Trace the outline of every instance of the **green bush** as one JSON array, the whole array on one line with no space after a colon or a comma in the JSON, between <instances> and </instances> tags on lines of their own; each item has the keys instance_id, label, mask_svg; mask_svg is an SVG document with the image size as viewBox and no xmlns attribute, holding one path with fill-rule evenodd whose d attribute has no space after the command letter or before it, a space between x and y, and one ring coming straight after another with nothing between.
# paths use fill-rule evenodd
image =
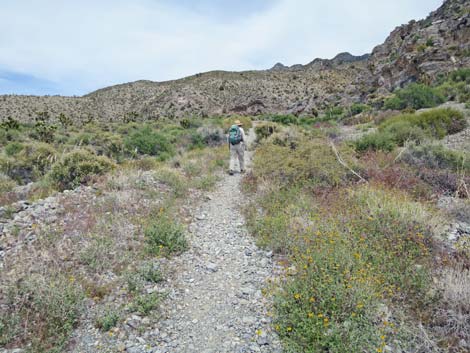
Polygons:
<instances>
[{"instance_id":1,"label":"green bush","mask_svg":"<svg viewBox=\"0 0 470 353\"><path fill-rule=\"evenodd\" d=\"M441 139L447 135L456 133L462 131L467 125L466 121L462 113L451 109L435 109L416 114L401 114L388 119L381 123L378 132L366 135L355 142L356 150L362 152L368 150L373 150L392 151L396 145L403 146L406 141L421 143L427 139L436 138Z\"/></svg>"},{"instance_id":2,"label":"green bush","mask_svg":"<svg viewBox=\"0 0 470 353\"><path fill-rule=\"evenodd\" d=\"M360 152L364 152L368 150L379 151L379 150L383 151L387 151L389 152L395 149L396 145L393 135L389 133L385 132L373 132L375 133L367 134L355 141L355 146L356 150Z\"/></svg>"},{"instance_id":3,"label":"green bush","mask_svg":"<svg viewBox=\"0 0 470 353\"><path fill-rule=\"evenodd\" d=\"M166 136L160 133L156 132L149 127L145 127L131 133L124 141L125 146L130 152L140 154L144 154L162 157L162 158L166 158L174 153L173 149L171 145Z\"/></svg>"},{"instance_id":4,"label":"green bush","mask_svg":"<svg viewBox=\"0 0 470 353\"><path fill-rule=\"evenodd\" d=\"M423 84L418 84L414 83L402 89L396 91L392 97L387 99L384 103L384 109L401 110L407 108L418 109L427 108L431 108L443 103L446 99L436 89Z\"/></svg>"},{"instance_id":5,"label":"green bush","mask_svg":"<svg viewBox=\"0 0 470 353\"><path fill-rule=\"evenodd\" d=\"M56 150L50 145L45 143L37 142L35 143L24 144L22 149L13 157L4 159L0 159L0 170L11 178L22 183L27 183L38 179L48 172L51 166L56 161Z\"/></svg>"},{"instance_id":6,"label":"green bush","mask_svg":"<svg viewBox=\"0 0 470 353\"><path fill-rule=\"evenodd\" d=\"M403 146L405 142L410 141L414 141L418 143L422 142L429 137L429 133L428 133L420 127L415 125L411 121L403 120L399 120L392 124L391 124L384 129L385 136L392 136L393 142L399 146ZM388 150L383 148L378 148L381 150Z\"/></svg>"},{"instance_id":7,"label":"green bush","mask_svg":"<svg viewBox=\"0 0 470 353\"><path fill-rule=\"evenodd\" d=\"M140 267L138 272L142 278L143 279L148 282L154 283L158 283L162 281L163 281L163 275L159 267L154 264L150 262L144 264Z\"/></svg>"},{"instance_id":8,"label":"green bush","mask_svg":"<svg viewBox=\"0 0 470 353\"><path fill-rule=\"evenodd\" d=\"M145 230L145 236L147 245L146 248L148 253L155 255L169 255L175 253L181 253L189 246L185 236L183 227L178 223L174 221L165 215L159 215Z\"/></svg>"},{"instance_id":9,"label":"green bush","mask_svg":"<svg viewBox=\"0 0 470 353\"><path fill-rule=\"evenodd\" d=\"M350 108L350 113L351 115L355 115L359 114L363 112L369 111L371 108L369 105L365 104L358 103L354 103Z\"/></svg>"},{"instance_id":10,"label":"green bush","mask_svg":"<svg viewBox=\"0 0 470 353\"><path fill-rule=\"evenodd\" d=\"M123 140L121 136L108 132L104 132L96 136L96 138L93 142L93 146L95 150L98 155L104 155L110 158L117 160L118 162L123 160L125 153L125 149Z\"/></svg>"},{"instance_id":11,"label":"green bush","mask_svg":"<svg viewBox=\"0 0 470 353\"><path fill-rule=\"evenodd\" d=\"M268 117L269 118L267 119L273 122L282 124L287 125L298 124L298 119L296 116L292 115L275 115Z\"/></svg>"},{"instance_id":12,"label":"green bush","mask_svg":"<svg viewBox=\"0 0 470 353\"><path fill-rule=\"evenodd\" d=\"M54 141L55 133L57 129L57 126L49 122L50 116L48 112L39 112L35 118L34 132L30 135L34 138L46 143L50 143Z\"/></svg>"},{"instance_id":13,"label":"green bush","mask_svg":"<svg viewBox=\"0 0 470 353\"><path fill-rule=\"evenodd\" d=\"M0 123L0 127L6 130L17 130L21 127L20 126L19 122L15 119L11 117L8 117Z\"/></svg>"},{"instance_id":14,"label":"green bush","mask_svg":"<svg viewBox=\"0 0 470 353\"><path fill-rule=\"evenodd\" d=\"M339 106L335 106L333 107L328 107L325 111L325 119L328 120L339 120L344 117L344 108Z\"/></svg>"},{"instance_id":15,"label":"green bush","mask_svg":"<svg viewBox=\"0 0 470 353\"><path fill-rule=\"evenodd\" d=\"M24 147L24 146L22 143L18 142L14 141L16 142L11 142L7 145L6 145L4 150L6 155L9 156L13 156L19 153Z\"/></svg>"},{"instance_id":16,"label":"green bush","mask_svg":"<svg viewBox=\"0 0 470 353\"><path fill-rule=\"evenodd\" d=\"M462 68L464 69L459 69L450 73L449 78L451 80L455 82L465 82L469 83L470 81L470 69L468 68Z\"/></svg>"},{"instance_id":17,"label":"green bush","mask_svg":"<svg viewBox=\"0 0 470 353\"><path fill-rule=\"evenodd\" d=\"M134 301L132 306L132 310L136 311L140 314L143 315L147 315L152 311L157 308L159 303L160 303L160 296L156 293L152 293L150 294L142 295L137 297Z\"/></svg>"},{"instance_id":18,"label":"green bush","mask_svg":"<svg viewBox=\"0 0 470 353\"><path fill-rule=\"evenodd\" d=\"M115 167L113 162L106 157L96 155L87 150L79 149L68 153L59 161L54 164L49 172L48 176L56 185L60 190L71 189L75 188L81 184L86 183L94 176L103 174L111 170Z\"/></svg>"},{"instance_id":19,"label":"green bush","mask_svg":"<svg viewBox=\"0 0 470 353\"><path fill-rule=\"evenodd\" d=\"M103 315L95 319L95 326L99 329L105 332L106 332L115 327L116 327L120 319L120 315L118 311L107 309L103 314Z\"/></svg>"},{"instance_id":20,"label":"green bush","mask_svg":"<svg viewBox=\"0 0 470 353\"><path fill-rule=\"evenodd\" d=\"M410 126L417 126L435 138L441 139L447 135L459 132L465 129L467 125L465 118L461 112L451 109L433 109L417 114L404 114L393 117L383 122L379 127L381 131L389 131L394 128L392 126L396 124L402 124L404 121L410 124Z\"/></svg>"}]
</instances>

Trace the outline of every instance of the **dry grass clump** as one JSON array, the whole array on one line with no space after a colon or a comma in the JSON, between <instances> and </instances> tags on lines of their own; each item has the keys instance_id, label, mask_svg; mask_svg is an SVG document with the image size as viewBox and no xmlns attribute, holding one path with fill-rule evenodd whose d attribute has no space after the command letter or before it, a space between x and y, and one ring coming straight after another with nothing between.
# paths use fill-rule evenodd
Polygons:
<instances>
[{"instance_id":1,"label":"dry grass clump","mask_svg":"<svg viewBox=\"0 0 470 353\"><path fill-rule=\"evenodd\" d=\"M439 307L436 308L433 320L433 330L442 338L442 344L450 347L461 342L463 340L468 343L470 339L470 270L459 266L457 267L448 267L443 269L438 280L437 285L441 298Z\"/></svg>"}]
</instances>

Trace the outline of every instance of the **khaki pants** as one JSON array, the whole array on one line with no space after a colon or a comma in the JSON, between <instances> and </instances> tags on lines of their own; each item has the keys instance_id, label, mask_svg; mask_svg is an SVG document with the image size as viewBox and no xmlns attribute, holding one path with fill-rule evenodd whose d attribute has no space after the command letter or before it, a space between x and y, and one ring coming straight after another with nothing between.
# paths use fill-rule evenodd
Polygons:
<instances>
[{"instance_id":1,"label":"khaki pants","mask_svg":"<svg viewBox=\"0 0 470 353\"><path fill-rule=\"evenodd\" d=\"M230 169L231 171L235 171L235 167L237 159L238 159L240 170L241 171L245 169L244 160L244 155L245 147L244 143L240 143L236 145L230 145Z\"/></svg>"}]
</instances>

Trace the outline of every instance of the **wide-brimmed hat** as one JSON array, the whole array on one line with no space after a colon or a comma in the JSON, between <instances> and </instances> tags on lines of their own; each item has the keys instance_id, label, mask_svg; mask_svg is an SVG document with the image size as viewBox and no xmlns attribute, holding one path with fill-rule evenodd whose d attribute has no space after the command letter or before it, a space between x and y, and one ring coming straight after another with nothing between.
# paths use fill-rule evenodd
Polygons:
<instances>
[{"instance_id":1,"label":"wide-brimmed hat","mask_svg":"<svg viewBox=\"0 0 470 353\"><path fill-rule=\"evenodd\" d=\"M240 120L235 120L234 124L240 126L244 125L243 124Z\"/></svg>"}]
</instances>

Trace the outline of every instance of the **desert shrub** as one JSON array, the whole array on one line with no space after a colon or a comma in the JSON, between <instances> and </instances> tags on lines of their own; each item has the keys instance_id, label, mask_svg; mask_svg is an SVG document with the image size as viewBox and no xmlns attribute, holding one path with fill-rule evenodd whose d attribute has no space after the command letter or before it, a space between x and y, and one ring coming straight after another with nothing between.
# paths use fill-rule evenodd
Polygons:
<instances>
[{"instance_id":1,"label":"desert shrub","mask_svg":"<svg viewBox=\"0 0 470 353\"><path fill-rule=\"evenodd\" d=\"M411 146L404 152L401 158L403 161L413 166L419 167L425 167L433 169L437 168L440 169L449 169L455 171L463 170L470 171L470 153L461 151L456 151L448 149L441 145L433 144L426 144L428 145Z\"/></svg>"},{"instance_id":2,"label":"desert shrub","mask_svg":"<svg viewBox=\"0 0 470 353\"><path fill-rule=\"evenodd\" d=\"M197 177L193 182L194 187L198 189L207 191L212 190L215 188L219 179L217 176L211 175L204 175L206 176Z\"/></svg>"},{"instance_id":3,"label":"desert shrub","mask_svg":"<svg viewBox=\"0 0 470 353\"><path fill-rule=\"evenodd\" d=\"M465 82L469 83L470 81L470 69L468 68L463 68L452 72L449 74L449 78L451 81L458 82Z\"/></svg>"},{"instance_id":4,"label":"desert shrub","mask_svg":"<svg viewBox=\"0 0 470 353\"><path fill-rule=\"evenodd\" d=\"M395 160L396 155L392 153L382 152L369 152L362 156L360 161L363 172L363 177L367 179L370 183L384 186L391 189L395 189L405 191L417 199L422 199L426 200L431 199L433 192L432 188L418 176L414 167Z\"/></svg>"},{"instance_id":5,"label":"desert shrub","mask_svg":"<svg viewBox=\"0 0 470 353\"><path fill-rule=\"evenodd\" d=\"M23 144L23 147L15 156L0 160L0 169L11 178L22 183L27 183L36 180L48 172L51 166L56 161L56 150L51 145L43 143L36 143Z\"/></svg>"},{"instance_id":6,"label":"desert shrub","mask_svg":"<svg viewBox=\"0 0 470 353\"><path fill-rule=\"evenodd\" d=\"M417 170L417 175L425 182L431 186L436 194L443 195L458 195L464 197L468 197L466 190L461 190L462 183L463 181L466 185L470 185L470 176L463 175L449 170L435 169L425 167Z\"/></svg>"},{"instance_id":7,"label":"desert shrub","mask_svg":"<svg viewBox=\"0 0 470 353\"><path fill-rule=\"evenodd\" d=\"M158 283L162 281L163 281L163 275L158 265L151 262L148 262L143 264L139 267L138 272L139 274L145 281L153 283Z\"/></svg>"},{"instance_id":8,"label":"desert shrub","mask_svg":"<svg viewBox=\"0 0 470 353\"><path fill-rule=\"evenodd\" d=\"M224 131L220 128L218 128L205 126L197 129L197 134L199 134L204 145L209 146L215 146L226 143L226 137Z\"/></svg>"},{"instance_id":9,"label":"desert shrub","mask_svg":"<svg viewBox=\"0 0 470 353\"><path fill-rule=\"evenodd\" d=\"M60 274L50 274L50 276L33 275L9 287L7 298L8 304L0 308L0 342L7 343L13 343L23 345L28 344L30 352L60 352L64 350L68 338L77 323L82 311L82 304L83 294L77 283Z\"/></svg>"},{"instance_id":10,"label":"desert shrub","mask_svg":"<svg viewBox=\"0 0 470 353\"><path fill-rule=\"evenodd\" d=\"M416 126L422 129L431 135L432 137L441 139L447 135L456 133L464 130L467 125L465 118L461 112L451 109L433 109L417 114L402 114L391 118L383 122L380 126L380 130L388 130L392 129L392 125L404 122L405 121L412 126Z\"/></svg>"},{"instance_id":11,"label":"desert shrub","mask_svg":"<svg viewBox=\"0 0 470 353\"><path fill-rule=\"evenodd\" d=\"M191 128L191 120L186 118L181 120L180 119L180 124L182 128L187 129Z\"/></svg>"},{"instance_id":12,"label":"desert shrub","mask_svg":"<svg viewBox=\"0 0 470 353\"><path fill-rule=\"evenodd\" d=\"M63 128L66 128L72 125L73 125L73 123L72 119L67 116L63 113L61 113L57 116L57 120L59 121Z\"/></svg>"},{"instance_id":13,"label":"desert shrub","mask_svg":"<svg viewBox=\"0 0 470 353\"><path fill-rule=\"evenodd\" d=\"M214 147L226 143L227 139L225 134L222 128L206 126L201 126L196 131L192 131L190 135L190 148L203 148L209 146Z\"/></svg>"},{"instance_id":14,"label":"desert shrub","mask_svg":"<svg viewBox=\"0 0 470 353\"><path fill-rule=\"evenodd\" d=\"M384 107L385 109L400 110L407 108L419 109L426 108L431 108L437 106L445 101L444 97L435 89L426 85L413 83L402 89L396 91L393 96L385 100Z\"/></svg>"},{"instance_id":15,"label":"desert shrub","mask_svg":"<svg viewBox=\"0 0 470 353\"><path fill-rule=\"evenodd\" d=\"M11 117L9 117L5 119L0 123L0 127L6 130L18 130L20 127L20 123L15 119Z\"/></svg>"},{"instance_id":16,"label":"desert shrub","mask_svg":"<svg viewBox=\"0 0 470 353\"><path fill-rule=\"evenodd\" d=\"M344 108L340 106L332 106L325 109L324 113L326 121L327 120L339 120L343 118L344 116Z\"/></svg>"},{"instance_id":17,"label":"desert shrub","mask_svg":"<svg viewBox=\"0 0 470 353\"><path fill-rule=\"evenodd\" d=\"M427 139L432 138L441 139L447 135L454 134L463 130L468 125L462 113L452 109L435 109L416 114L401 114L390 118L382 122L379 127L379 131L375 133L367 135L356 141L356 150L360 151L371 150L376 150L391 151L395 145L403 146L406 141L421 143Z\"/></svg>"},{"instance_id":18,"label":"desert shrub","mask_svg":"<svg viewBox=\"0 0 470 353\"><path fill-rule=\"evenodd\" d=\"M388 125L385 129L377 134L383 134L386 136L391 136L393 141L397 145L402 146L408 141L413 141L417 143L421 143L430 137L428 132L422 128L413 124L411 121L406 120L398 120L393 124Z\"/></svg>"},{"instance_id":19,"label":"desert shrub","mask_svg":"<svg viewBox=\"0 0 470 353\"><path fill-rule=\"evenodd\" d=\"M458 83L450 81L447 81L436 88L440 94L441 94L449 100L451 101L460 100L460 97L465 94L467 90L466 87L466 83L464 82L458 82Z\"/></svg>"},{"instance_id":20,"label":"desert shrub","mask_svg":"<svg viewBox=\"0 0 470 353\"><path fill-rule=\"evenodd\" d=\"M69 139L68 143L78 146L82 146L91 144L95 136L92 133L88 132L80 132L80 133L72 135Z\"/></svg>"},{"instance_id":21,"label":"desert shrub","mask_svg":"<svg viewBox=\"0 0 470 353\"><path fill-rule=\"evenodd\" d=\"M148 253L155 255L163 255L167 256L176 253L180 253L186 249L188 245L183 228L180 224L170 218L166 215L158 215L156 219L145 229L146 249Z\"/></svg>"},{"instance_id":22,"label":"desert shrub","mask_svg":"<svg viewBox=\"0 0 470 353\"><path fill-rule=\"evenodd\" d=\"M270 136L279 129L277 125L276 124L268 123L264 123L262 124L258 124L255 128L256 137L256 141L259 142L264 139L265 139Z\"/></svg>"},{"instance_id":23,"label":"desert shrub","mask_svg":"<svg viewBox=\"0 0 470 353\"><path fill-rule=\"evenodd\" d=\"M118 161L122 161L125 155L125 151L124 142L121 136L119 135L108 132L104 132L95 136L95 137L91 144L98 155L103 155L114 159Z\"/></svg>"},{"instance_id":24,"label":"desert shrub","mask_svg":"<svg viewBox=\"0 0 470 353\"><path fill-rule=\"evenodd\" d=\"M161 300L160 296L156 293L153 293L149 294L141 295L137 297L136 297L133 303L132 304L131 309L137 312L142 315L147 315L157 308Z\"/></svg>"},{"instance_id":25,"label":"desert shrub","mask_svg":"<svg viewBox=\"0 0 470 353\"><path fill-rule=\"evenodd\" d=\"M352 190L336 190L324 201L311 197L301 188L275 189L257 198L257 202L249 212L248 225L258 239L262 239L261 244L286 255L286 262L290 264L285 281L281 282L282 290L276 291L275 302L276 315L274 325L287 350L294 352L316 352L322 350L341 352L374 351L383 350L386 344L393 341L400 329L397 322L388 322L389 318L381 315L379 309L385 305L401 307L405 305L412 310L420 305L429 288L430 278L429 240L430 232L427 226L430 216L420 204L410 201L402 192L383 190L376 187L365 186Z\"/></svg>"},{"instance_id":26,"label":"desert shrub","mask_svg":"<svg viewBox=\"0 0 470 353\"><path fill-rule=\"evenodd\" d=\"M60 190L71 189L75 188L81 184L89 182L93 176L101 175L113 169L115 164L106 157L96 155L87 150L82 149L78 149L64 155L61 160L54 163L48 176L56 185Z\"/></svg>"},{"instance_id":27,"label":"desert shrub","mask_svg":"<svg viewBox=\"0 0 470 353\"><path fill-rule=\"evenodd\" d=\"M356 115L370 110L371 108L369 105L360 103L355 103L351 105L350 110L350 115Z\"/></svg>"},{"instance_id":28,"label":"desert shrub","mask_svg":"<svg viewBox=\"0 0 470 353\"><path fill-rule=\"evenodd\" d=\"M125 161L123 164L124 167L137 170L148 171L155 170L159 168L160 163L155 157L147 156L143 156L142 158L134 159Z\"/></svg>"},{"instance_id":29,"label":"desert shrub","mask_svg":"<svg viewBox=\"0 0 470 353\"><path fill-rule=\"evenodd\" d=\"M387 132L373 132L375 133L367 134L355 141L355 147L357 151L362 152L369 150L376 151L392 151L396 147L396 143L393 135Z\"/></svg>"},{"instance_id":30,"label":"desert shrub","mask_svg":"<svg viewBox=\"0 0 470 353\"><path fill-rule=\"evenodd\" d=\"M272 115L274 116L269 116L267 120L269 120L276 123L287 125L298 124L298 119L296 116L292 115Z\"/></svg>"},{"instance_id":31,"label":"desert shrub","mask_svg":"<svg viewBox=\"0 0 470 353\"><path fill-rule=\"evenodd\" d=\"M172 193L177 197L183 196L187 192L188 186L186 181L182 175L178 171L167 168L161 168L157 170L156 176L159 181L164 184L171 188Z\"/></svg>"},{"instance_id":32,"label":"desert shrub","mask_svg":"<svg viewBox=\"0 0 470 353\"><path fill-rule=\"evenodd\" d=\"M300 142L302 137L303 136L299 130L292 128L285 128L273 134L267 139L268 143L285 147L288 147L292 149L296 149Z\"/></svg>"},{"instance_id":33,"label":"desert shrub","mask_svg":"<svg viewBox=\"0 0 470 353\"><path fill-rule=\"evenodd\" d=\"M34 130L31 134L31 138L32 137L46 143L52 143L54 140L54 135L58 127L50 122L50 116L48 112L39 112L35 118Z\"/></svg>"},{"instance_id":34,"label":"desert shrub","mask_svg":"<svg viewBox=\"0 0 470 353\"><path fill-rule=\"evenodd\" d=\"M103 133L101 137L99 145L96 149L98 154L102 154L111 158L113 158L119 161L121 159L124 152L124 144L121 136L110 133Z\"/></svg>"},{"instance_id":35,"label":"desert shrub","mask_svg":"<svg viewBox=\"0 0 470 353\"><path fill-rule=\"evenodd\" d=\"M449 207L448 212L453 217L462 222L465 222L470 223L470 199L462 199L458 202L454 204Z\"/></svg>"},{"instance_id":36,"label":"desert shrub","mask_svg":"<svg viewBox=\"0 0 470 353\"><path fill-rule=\"evenodd\" d=\"M15 181L14 181L6 175L2 173L0 173L0 193L3 193L12 191L13 188L17 185Z\"/></svg>"},{"instance_id":37,"label":"desert shrub","mask_svg":"<svg viewBox=\"0 0 470 353\"><path fill-rule=\"evenodd\" d=\"M96 237L96 236L91 239L91 241L80 249L79 256L80 262L89 267L92 271L97 272L101 272L106 270L109 266L111 262L110 255L113 244L112 240L110 238L102 237Z\"/></svg>"},{"instance_id":38,"label":"desert shrub","mask_svg":"<svg viewBox=\"0 0 470 353\"><path fill-rule=\"evenodd\" d=\"M108 308L103 312L101 316L97 317L95 320L95 326L102 331L106 332L117 326L118 323L120 319L120 314L118 311L111 309Z\"/></svg>"},{"instance_id":39,"label":"desert shrub","mask_svg":"<svg viewBox=\"0 0 470 353\"><path fill-rule=\"evenodd\" d=\"M276 181L283 185L302 183L306 183L315 187L333 187L347 181L349 175L348 170L336 162L336 158L333 151L326 141L321 139L313 140L309 140L303 139L294 150L289 146L284 146L266 143L260 147L254 159L256 167L254 173L256 177L265 178ZM344 160L348 161L353 166L355 162L352 158L352 152L343 145L340 152Z\"/></svg>"},{"instance_id":40,"label":"desert shrub","mask_svg":"<svg viewBox=\"0 0 470 353\"><path fill-rule=\"evenodd\" d=\"M125 146L130 152L138 154L145 154L149 155L158 156L164 159L167 158L174 153L173 149L166 136L160 133L156 132L149 127L145 127L131 133L125 138L124 143Z\"/></svg>"},{"instance_id":41,"label":"desert shrub","mask_svg":"<svg viewBox=\"0 0 470 353\"><path fill-rule=\"evenodd\" d=\"M24 147L24 146L22 143L18 142L14 141L16 142L10 142L10 143L6 145L4 150L6 155L9 156L13 156L19 153Z\"/></svg>"},{"instance_id":42,"label":"desert shrub","mask_svg":"<svg viewBox=\"0 0 470 353\"><path fill-rule=\"evenodd\" d=\"M454 346L453 342L461 342L461 340L469 341L470 337L470 271L462 266L455 268L449 267L444 269L441 274L437 285L442 297L439 305L435 310L433 317L433 326L434 332L438 334L448 345Z\"/></svg>"}]
</instances>

